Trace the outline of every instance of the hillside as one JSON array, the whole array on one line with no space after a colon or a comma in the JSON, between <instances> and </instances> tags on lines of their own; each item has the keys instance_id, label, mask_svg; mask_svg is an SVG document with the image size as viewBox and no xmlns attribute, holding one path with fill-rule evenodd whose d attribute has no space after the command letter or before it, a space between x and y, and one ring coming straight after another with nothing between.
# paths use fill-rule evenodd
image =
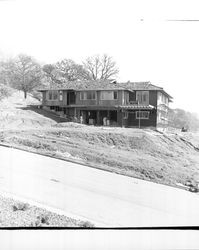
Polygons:
<instances>
[{"instance_id":1,"label":"hillside","mask_svg":"<svg viewBox=\"0 0 199 250\"><path fill-rule=\"evenodd\" d=\"M155 131L147 130L116 128L95 127L71 123L60 123L60 120L52 114L45 111L29 107L30 104L39 104L30 95L26 101L21 98L20 93L15 93L15 95L9 98L2 103L1 108L0 138L2 143L8 144L16 147L51 156L78 162L98 168L121 174L170 185L181 187L189 181L198 179L199 167L199 134L189 133L160 133Z\"/></svg>"},{"instance_id":2,"label":"hillside","mask_svg":"<svg viewBox=\"0 0 199 250\"><path fill-rule=\"evenodd\" d=\"M26 100L24 98L24 94L20 91L14 91L13 89L13 93L12 95L8 97L3 99L0 103L0 129L12 129L34 127L34 128L41 127L50 126L56 123L53 120L40 115L28 108L29 105L38 105L41 103L29 94Z\"/></svg>"}]
</instances>

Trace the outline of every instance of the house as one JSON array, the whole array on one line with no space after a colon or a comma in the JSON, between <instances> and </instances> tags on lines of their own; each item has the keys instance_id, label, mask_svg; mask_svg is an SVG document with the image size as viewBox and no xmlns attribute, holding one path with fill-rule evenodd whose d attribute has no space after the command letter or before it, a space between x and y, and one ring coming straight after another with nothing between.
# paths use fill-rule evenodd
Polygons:
<instances>
[{"instance_id":1,"label":"house","mask_svg":"<svg viewBox=\"0 0 199 250\"><path fill-rule=\"evenodd\" d=\"M154 85L149 82L131 82L119 83L115 81L79 81L75 82L68 82L63 85L51 88L38 90L42 92L42 107L46 109L52 110L65 117L70 118L72 117L85 124L118 126L125 127L136 127L143 128L141 127L166 128L168 125L168 114L169 104L172 100L172 98L169 94L165 92L163 88Z\"/></svg>"}]
</instances>

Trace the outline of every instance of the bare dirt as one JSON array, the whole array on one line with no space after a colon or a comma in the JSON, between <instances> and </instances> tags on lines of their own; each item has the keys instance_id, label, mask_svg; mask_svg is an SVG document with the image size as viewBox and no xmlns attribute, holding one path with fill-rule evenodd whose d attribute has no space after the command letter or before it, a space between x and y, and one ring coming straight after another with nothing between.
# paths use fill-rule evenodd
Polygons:
<instances>
[{"instance_id":1,"label":"bare dirt","mask_svg":"<svg viewBox=\"0 0 199 250\"><path fill-rule=\"evenodd\" d=\"M87 221L83 221L71 218L64 215L60 215L49 211L45 209L34 206L29 205L29 204L14 200L12 198L8 198L0 195L0 228L9 227L68 227L87 227L91 228L95 226Z\"/></svg>"},{"instance_id":2,"label":"bare dirt","mask_svg":"<svg viewBox=\"0 0 199 250\"><path fill-rule=\"evenodd\" d=\"M11 99L7 99L1 107L0 126L0 139L2 143L26 150L81 163L94 167L125 175L179 187L183 187L187 181L193 180L197 181L199 174L199 135L195 133L161 133L156 131L148 130L100 127L89 126L73 123L62 122L57 116L48 112L29 105L38 105L32 97L25 101L16 96Z\"/></svg>"}]
</instances>

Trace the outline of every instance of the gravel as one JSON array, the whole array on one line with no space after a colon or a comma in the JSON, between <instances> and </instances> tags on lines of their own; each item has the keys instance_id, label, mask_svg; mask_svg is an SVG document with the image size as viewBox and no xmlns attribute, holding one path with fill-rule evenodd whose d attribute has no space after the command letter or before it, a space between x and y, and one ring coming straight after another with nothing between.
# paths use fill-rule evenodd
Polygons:
<instances>
[{"instance_id":1,"label":"gravel","mask_svg":"<svg viewBox=\"0 0 199 250\"><path fill-rule=\"evenodd\" d=\"M95 227L91 222L78 220L68 217L64 215L61 215L48 211L45 209L34 206L29 205L29 204L18 201L11 198L0 196L0 227L82 227L90 227L88 228Z\"/></svg>"}]
</instances>

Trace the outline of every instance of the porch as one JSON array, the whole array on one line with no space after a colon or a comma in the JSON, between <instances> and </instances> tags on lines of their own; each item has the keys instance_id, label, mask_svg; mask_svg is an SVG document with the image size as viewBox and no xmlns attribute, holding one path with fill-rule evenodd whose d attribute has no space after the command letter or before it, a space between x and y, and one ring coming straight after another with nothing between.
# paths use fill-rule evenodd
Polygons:
<instances>
[{"instance_id":1,"label":"porch","mask_svg":"<svg viewBox=\"0 0 199 250\"><path fill-rule=\"evenodd\" d=\"M90 125L103 126L117 126L118 124L118 111L116 110L91 110L93 109L84 110L80 109L78 113L79 113L79 119L81 123Z\"/></svg>"}]
</instances>

